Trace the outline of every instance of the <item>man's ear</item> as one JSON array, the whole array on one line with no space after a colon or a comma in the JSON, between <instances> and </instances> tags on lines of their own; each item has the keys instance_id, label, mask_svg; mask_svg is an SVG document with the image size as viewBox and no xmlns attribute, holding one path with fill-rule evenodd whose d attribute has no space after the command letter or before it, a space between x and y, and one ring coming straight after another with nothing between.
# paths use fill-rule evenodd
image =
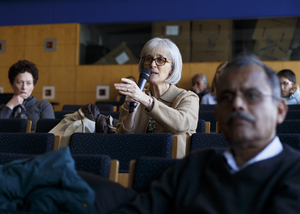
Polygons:
<instances>
[{"instance_id":1,"label":"man's ear","mask_svg":"<svg viewBox=\"0 0 300 214\"><path fill-rule=\"evenodd\" d=\"M279 99L277 103L278 114L277 117L277 124L280 124L285 120L288 109L288 105L287 107L285 100L281 99Z\"/></svg>"}]
</instances>

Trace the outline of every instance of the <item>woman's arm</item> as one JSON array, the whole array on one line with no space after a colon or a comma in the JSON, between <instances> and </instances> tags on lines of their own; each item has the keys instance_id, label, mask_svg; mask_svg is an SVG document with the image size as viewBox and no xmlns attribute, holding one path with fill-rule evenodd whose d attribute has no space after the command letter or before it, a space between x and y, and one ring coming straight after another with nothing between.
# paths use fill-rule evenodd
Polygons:
<instances>
[{"instance_id":1,"label":"woman's arm","mask_svg":"<svg viewBox=\"0 0 300 214\"><path fill-rule=\"evenodd\" d=\"M0 118L4 119L5 118L10 118L11 114L12 114L13 110L8 107L7 106L3 104L3 105L0 106Z\"/></svg>"}]
</instances>

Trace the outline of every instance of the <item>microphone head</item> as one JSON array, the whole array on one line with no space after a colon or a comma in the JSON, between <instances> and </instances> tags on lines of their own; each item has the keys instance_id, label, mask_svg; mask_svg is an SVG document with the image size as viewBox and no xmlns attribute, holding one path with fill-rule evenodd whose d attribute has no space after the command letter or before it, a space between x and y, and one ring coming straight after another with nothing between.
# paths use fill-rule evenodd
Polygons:
<instances>
[{"instance_id":1,"label":"microphone head","mask_svg":"<svg viewBox=\"0 0 300 214\"><path fill-rule=\"evenodd\" d=\"M142 78L147 80L147 82L150 76L151 72L152 71L148 68L143 68L142 72L140 74L139 78Z\"/></svg>"}]
</instances>

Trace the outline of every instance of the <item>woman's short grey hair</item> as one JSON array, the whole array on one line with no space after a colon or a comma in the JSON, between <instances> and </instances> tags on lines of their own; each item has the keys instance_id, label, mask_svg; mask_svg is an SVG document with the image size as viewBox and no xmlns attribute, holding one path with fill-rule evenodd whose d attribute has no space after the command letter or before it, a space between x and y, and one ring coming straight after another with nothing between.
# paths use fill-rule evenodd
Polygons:
<instances>
[{"instance_id":1,"label":"woman's short grey hair","mask_svg":"<svg viewBox=\"0 0 300 214\"><path fill-rule=\"evenodd\" d=\"M244 55L241 55L237 57L231 62L226 65L223 72L224 73L235 68L240 67L238 68L253 65L255 64L263 68L264 71L267 77L267 80L272 90L273 98L276 99L281 99L281 87L279 79L274 71L260 60L258 57L252 54L248 54Z\"/></svg>"},{"instance_id":2,"label":"woman's short grey hair","mask_svg":"<svg viewBox=\"0 0 300 214\"><path fill-rule=\"evenodd\" d=\"M164 38L154 38L150 40L144 45L144 46L141 52L141 56L138 67L139 73L141 73L144 67L143 66L142 57L143 57L151 53L164 53L168 56L164 56L173 62L171 64L172 66L172 72L170 76L164 81L171 84L177 84L180 79L181 79L182 65L182 57L180 52L178 48L170 39Z\"/></svg>"}]
</instances>

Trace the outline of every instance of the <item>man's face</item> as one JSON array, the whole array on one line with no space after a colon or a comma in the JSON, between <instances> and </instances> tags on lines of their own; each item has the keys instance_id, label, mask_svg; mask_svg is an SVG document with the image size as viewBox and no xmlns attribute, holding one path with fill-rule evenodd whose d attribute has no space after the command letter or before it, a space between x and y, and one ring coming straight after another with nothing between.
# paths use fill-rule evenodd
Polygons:
<instances>
[{"instance_id":1,"label":"man's face","mask_svg":"<svg viewBox=\"0 0 300 214\"><path fill-rule=\"evenodd\" d=\"M217 94L216 117L221 131L233 147L239 147L260 145L264 144L266 145L274 138L276 131L276 125L282 122L285 116L285 112L278 108L279 105L285 105L283 101L279 100L274 100L271 88L267 81L267 77L262 67L255 65L251 65L240 68L236 68L224 73L220 79L217 90Z\"/></svg>"},{"instance_id":2,"label":"man's face","mask_svg":"<svg viewBox=\"0 0 300 214\"><path fill-rule=\"evenodd\" d=\"M203 77L199 76L195 78L194 78L192 82L192 84L193 88L196 93L200 93L201 92L207 88L207 84L204 82Z\"/></svg>"},{"instance_id":3,"label":"man's face","mask_svg":"<svg viewBox=\"0 0 300 214\"><path fill-rule=\"evenodd\" d=\"M294 86L294 83L292 82L288 79L284 77L279 77L279 78L281 85L281 96L284 97L290 97L291 93L292 95L292 90Z\"/></svg>"}]
</instances>

